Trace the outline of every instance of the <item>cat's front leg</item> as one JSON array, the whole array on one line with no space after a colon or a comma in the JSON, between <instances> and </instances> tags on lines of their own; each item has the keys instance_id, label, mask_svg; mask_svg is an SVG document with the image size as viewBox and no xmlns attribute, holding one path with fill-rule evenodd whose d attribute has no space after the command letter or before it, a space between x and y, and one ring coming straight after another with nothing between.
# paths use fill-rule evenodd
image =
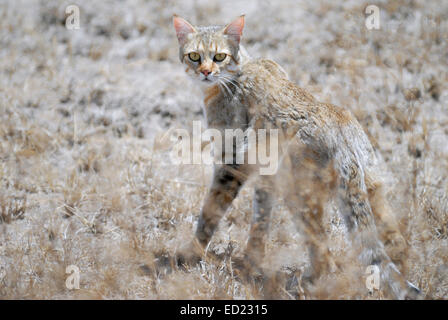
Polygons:
<instances>
[{"instance_id":1,"label":"cat's front leg","mask_svg":"<svg viewBox=\"0 0 448 320\"><path fill-rule=\"evenodd\" d=\"M246 181L249 174L247 165L231 164L226 164L224 165L216 165L212 184L204 203L198 223L196 233L196 237L201 245L205 248L208 244L220 220L227 210L243 185Z\"/></svg>"},{"instance_id":2,"label":"cat's front leg","mask_svg":"<svg viewBox=\"0 0 448 320\"><path fill-rule=\"evenodd\" d=\"M221 219L239 192L244 183L246 182L250 173L248 165L240 164L226 164L220 165L216 164L214 170L212 184L207 195L198 220L195 236L192 242L178 252L177 257L177 262L179 265L186 264L194 264L201 260L204 252L212 237Z\"/></svg>"}]
</instances>

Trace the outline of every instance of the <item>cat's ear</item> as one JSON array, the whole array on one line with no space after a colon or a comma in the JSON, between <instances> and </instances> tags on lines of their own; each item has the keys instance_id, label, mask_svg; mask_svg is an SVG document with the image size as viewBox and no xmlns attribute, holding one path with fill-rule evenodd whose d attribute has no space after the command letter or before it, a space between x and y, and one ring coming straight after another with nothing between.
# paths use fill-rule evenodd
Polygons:
<instances>
[{"instance_id":1,"label":"cat's ear","mask_svg":"<svg viewBox=\"0 0 448 320\"><path fill-rule=\"evenodd\" d=\"M188 34L196 32L196 29L189 23L184 19L174 14L173 17L173 22L177 37L180 45L184 45L188 35Z\"/></svg>"},{"instance_id":2,"label":"cat's ear","mask_svg":"<svg viewBox=\"0 0 448 320\"><path fill-rule=\"evenodd\" d=\"M239 44L244 26L244 19L245 15L244 14L239 17L230 23L224 28L223 33L229 37L232 40Z\"/></svg>"}]
</instances>

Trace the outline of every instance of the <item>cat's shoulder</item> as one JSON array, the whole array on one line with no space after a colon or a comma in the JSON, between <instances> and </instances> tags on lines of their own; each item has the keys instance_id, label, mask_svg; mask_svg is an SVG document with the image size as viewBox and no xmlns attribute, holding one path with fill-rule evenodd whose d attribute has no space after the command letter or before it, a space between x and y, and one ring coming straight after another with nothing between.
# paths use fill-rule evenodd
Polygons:
<instances>
[{"instance_id":1,"label":"cat's shoulder","mask_svg":"<svg viewBox=\"0 0 448 320\"><path fill-rule=\"evenodd\" d=\"M251 90L259 94L268 91L277 101L282 99L282 105L285 107L297 104L297 103L316 104L317 102L315 98L308 92L291 81L290 81L286 72L281 66L274 61L269 59L254 59L244 65L242 69L242 74L240 82L248 84Z\"/></svg>"},{"instance_id":2,"label":"cat's shoulder","mask_svg":"<svg viewBox=\"0 0 448 320\"><path fill-rule=\"evenodd\" d=\"M251 75L266 76L270 76L276 78L288 79L288 76L285 70L278 64L274 61L269 59L259 58L257 59L253 59L243 65L242 70L242 74Z\"/></svg>"}]
</instances>

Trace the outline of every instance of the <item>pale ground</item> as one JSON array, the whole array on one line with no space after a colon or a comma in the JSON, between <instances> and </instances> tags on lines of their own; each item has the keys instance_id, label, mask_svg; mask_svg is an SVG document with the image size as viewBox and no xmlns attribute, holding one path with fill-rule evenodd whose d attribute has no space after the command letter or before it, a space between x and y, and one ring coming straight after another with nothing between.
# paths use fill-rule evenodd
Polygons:
<instances>
[{"instance_id":1,"label":"pale ground","mask_svg":"<svg viewBox=\"0 0 448 320\"><path fill-rule=\"evenodd\" d=\"M241 255L247 240L251 209L251 189L246 187L223 221L209 249L219 254L225 253L230 244L235 249L220 262L207 261L188 269L167 266L168 260L190 240L210 178L210 166L174 166L169 161L170 142L163 134L169 128L182 127L191 128L192 120L202 120L200 92L184 74L177 55L177 42L172 26L172 14L177 13L198 24L223 24L246 12L246 25L243 42L252 56L272 58L286 69L291 79L323 100L347 107L357 116L386 164L390 200L411 248L407 278L420 287L427 298L448 298L448 38L448 1L370 1L381 8L381 30L369 31L364 26L366 3L361 1L258 1L31 1L8 0L0 4L0 298L47 299L95 298L104 299L250 299L260 297L258 287L237 280L230 260ZM291 223L290 214L279 204L275 208L267 250L267 267L279 270L296 269L298 274L309 263L302 239ZM322 278L309 293L300 293L301 298L369 299L362 275L348 268ZM333 252L344 257L347 247L339 217L333 213L329 215L328 226ZM78 3L81 13L81 30L65 30L65 6ZM80 290L67 290L65 268L73 263L81 272ZM279 298L290 298L285 292L279 292Z\"/></svg>"}]
</instances>

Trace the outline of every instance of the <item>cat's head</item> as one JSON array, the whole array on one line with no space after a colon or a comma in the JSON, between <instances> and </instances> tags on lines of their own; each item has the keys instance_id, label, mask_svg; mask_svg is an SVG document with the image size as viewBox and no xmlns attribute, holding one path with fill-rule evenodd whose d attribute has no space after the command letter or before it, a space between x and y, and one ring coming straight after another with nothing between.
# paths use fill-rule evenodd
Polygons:
<instances>
[{"instance_id":1,"label":"cat's head","mask_svg":"<svg viewBox=\"0 0 448 320\"><path fill-rule=\"evenodd\" d=\"M188 74L205 85L212 85L233 77L239 71L239 45L244 25L244 15L240 16L232 22L225 26L220 26L194 27L184 19L174 14L173 21L180 47L179 52L180 61L185 65L185 69Z\"/></svg>"}]
</instances>

